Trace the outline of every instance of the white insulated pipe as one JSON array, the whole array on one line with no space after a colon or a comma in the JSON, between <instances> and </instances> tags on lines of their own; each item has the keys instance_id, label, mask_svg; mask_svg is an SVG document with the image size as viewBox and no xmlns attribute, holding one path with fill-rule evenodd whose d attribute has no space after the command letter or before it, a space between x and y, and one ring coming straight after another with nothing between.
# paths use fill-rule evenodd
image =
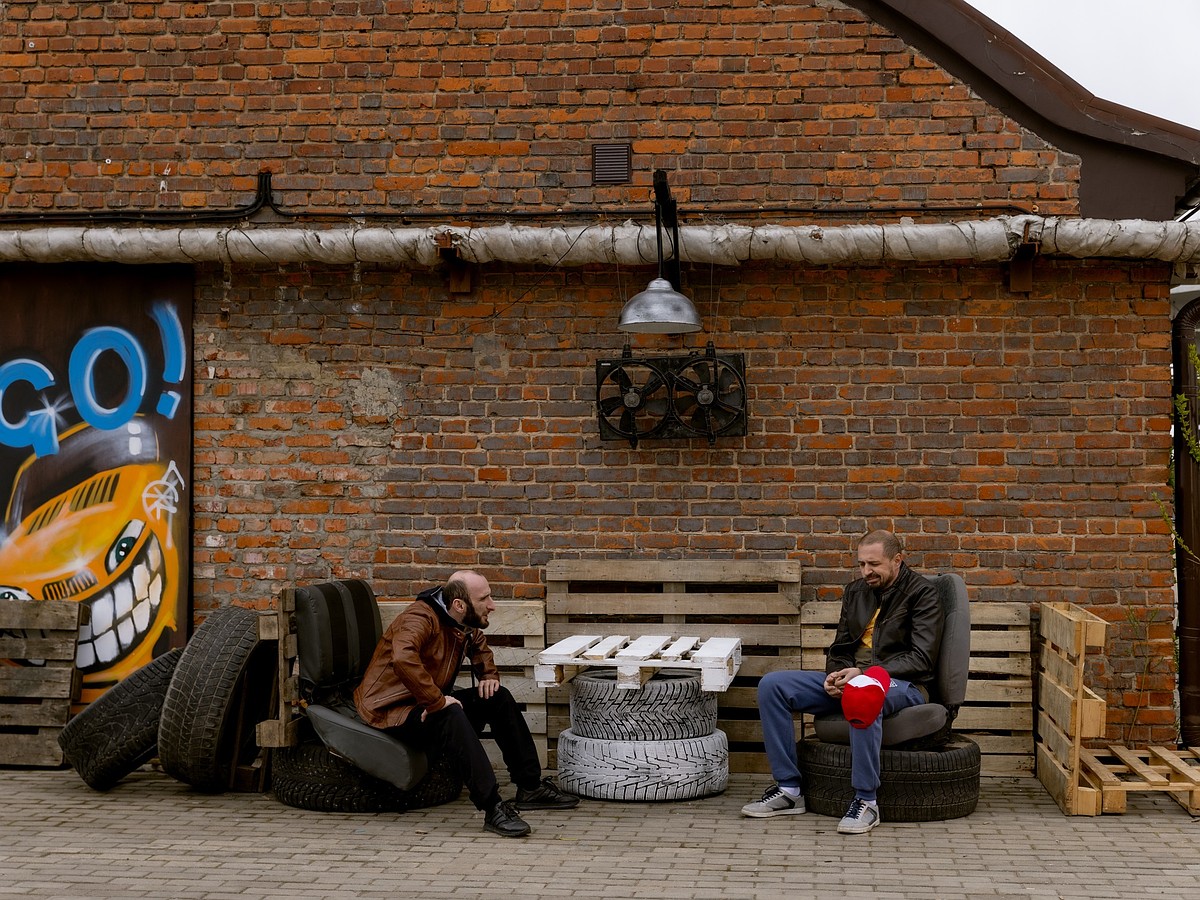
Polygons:
<instances>
[{"instance_id":1,"label":"white insulated pipe","mask_svg":"<svg viewBox=\"0 0 1200 900\"><path fill-rule=\"evenodd\" d=\"M440 243L450 242L464 262L575 266L589 264L654 264L658 258L655 227L628 223L572 226L528 226L509 224L481 227L440 225L424 227L351 226L326 227L265 225L161 227L128 226L0 228L0 262L66 262L279 264L294 263L345 265L359 263L403 267L432 267L440 261ZM839 265L896 262L997 262L1009 259L1025 237L1041 241L1040 254L1085 258L1147 259L1168 262L1200 262L1200 223L1167 221L1078 219L1031 216L1015 216L950 223L822 226L812 225L697 225L680 227L680 259L691 263L733 266L756 260L807 265Z\"/></svg>"}]
</instances>

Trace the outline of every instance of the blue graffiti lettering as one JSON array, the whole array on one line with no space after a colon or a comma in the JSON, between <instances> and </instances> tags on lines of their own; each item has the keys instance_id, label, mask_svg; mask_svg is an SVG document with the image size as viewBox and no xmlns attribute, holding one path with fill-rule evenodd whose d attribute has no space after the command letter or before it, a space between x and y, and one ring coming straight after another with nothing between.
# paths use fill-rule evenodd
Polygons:
<instances>
[{"instance_id":1,"label":"blue graffiti lettering","mask_svg":"<svg viewBox=\"0 0 1200 900\"><path fill-rule=\"evenodd\" d=\"M165 303L159 302L153 305L150 314L158 326L162 339L164 358L164 368L163 381L173 384L182 384L186 371L186 351L182 326L175 308ZM168 419L173 419L181 400L179 392L172 390L165 390L159 398L156 410Z\"/></svg>"},{"instance_id":2,"label":"blue graffiti lettering","mask_svg":"<svg viewBox=\"0 0 1200 900\"><path fill-rule=\"evenodd\" d=\"M31 412L15 423L9 421L3 414L3 393L18 382L26 382L37 391L43 391L55 383L54 376L47 367L35 361L27 359L16 359L0 365L0 444L10 447L19 448L30 446L38 457L56 453L58 448L57 429L57 410L51 405Z\"/></svg>"},{"instance_id":3,"label":"blue graffiti lettering","mask_svg":"<svg viewBox=\"0 0 1200 900\"><path fill-rule=\"evenodd\" d=\"M118 429L131 419L140 407L147 388L147 367L145 355L138 341L125 330L109 326L101 326L85 332L73 349L69 361L69 382L76 406L84 420L94 427L104 430ZM101 406L95 394L94 368L98 360L105 352L115 352L125 365L129 376L129 382L125 398L119 405L111 409Z\"/></svg>"}]
</instances>

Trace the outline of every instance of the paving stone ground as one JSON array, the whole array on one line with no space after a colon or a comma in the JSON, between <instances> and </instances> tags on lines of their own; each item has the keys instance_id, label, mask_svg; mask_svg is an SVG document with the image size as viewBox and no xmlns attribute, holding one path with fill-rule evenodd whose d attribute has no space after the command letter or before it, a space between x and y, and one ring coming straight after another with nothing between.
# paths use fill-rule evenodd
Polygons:
<instances>
[{"instance_id":1,"label":"paving stone ground","mask_svg":"<svg viewBox=\"0 0 1200 900\"><path fill-rule=\"evenodd\" d=\"M724 795L697 801L652 805L586 801L574 812L528 812L535 833L524 839L503 839L481 831L482 818L464 798L436 809L401 814L352 815L310 812L284 806L268 794L202 795L158 772L143 768L106 794L91 791L72 771L0 770L0 897L72 898L202 898L206 900L291 900L295 898L582 898L675 900L781 898L1188 898L1200 897L1200 821L1164 796L1134 795L1125 815L1066 818L1034 778L985 778L977 812L959 820L918 824L885 823L866 836L838 836L835 819L810 814L758 821L739 817L739 807L762 792L764 779L734 775Z\"/></svg>"}]
</instances>

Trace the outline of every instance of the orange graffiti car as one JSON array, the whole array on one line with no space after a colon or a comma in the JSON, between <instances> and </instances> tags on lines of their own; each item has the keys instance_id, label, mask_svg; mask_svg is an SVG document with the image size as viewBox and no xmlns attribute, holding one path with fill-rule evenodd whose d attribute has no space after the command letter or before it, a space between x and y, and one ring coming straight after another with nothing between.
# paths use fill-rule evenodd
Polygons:
<instances>
[{"instance_id":1,"label":"orange graffiti car","mask_svg":"<svg viewBox=\"0 0 1200 900\"><path fill-rule=\"evenodd\" d=\"M136 418L117 429L100 431L82 423L61 435L58 453L26 459L15 476L4 523L5 531L0 547L0 599L31 601L70 600L88 604L90 617L80 630L75 663L84 676L83 703L89 701L164 650L175 628L180 585L180 555L173 529L183 480L174 462L160 461L157 436L143 419Z\"/></svg>"}]
</instances>

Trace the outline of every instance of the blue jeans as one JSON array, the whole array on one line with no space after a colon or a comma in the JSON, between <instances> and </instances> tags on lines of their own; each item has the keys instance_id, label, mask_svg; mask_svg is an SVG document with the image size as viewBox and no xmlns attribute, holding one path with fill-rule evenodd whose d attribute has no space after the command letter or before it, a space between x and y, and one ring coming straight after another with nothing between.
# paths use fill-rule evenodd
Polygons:
<instances>
[{"instance_id":1,"label":"blue jeans","mask_svg":"<svg viewBox=\"0 0 1200 900\"><path fill-rule=\"evenodd\" d=\"M797 760L793 713L798 712L819 715L841 713L840 698L831 697L824 689L825 673L812 671L778 671L763 675L758 688L758 702L766 752L774 780L782 787L800 788L802 779ZM920 690L909 682L893 678L880 716L867 728L850 727L851 767L851 783L857 798L875 802L880 779L880 755L882 740L882 718L905 708L927 702Z\"/></svg>"}]
</instances>

